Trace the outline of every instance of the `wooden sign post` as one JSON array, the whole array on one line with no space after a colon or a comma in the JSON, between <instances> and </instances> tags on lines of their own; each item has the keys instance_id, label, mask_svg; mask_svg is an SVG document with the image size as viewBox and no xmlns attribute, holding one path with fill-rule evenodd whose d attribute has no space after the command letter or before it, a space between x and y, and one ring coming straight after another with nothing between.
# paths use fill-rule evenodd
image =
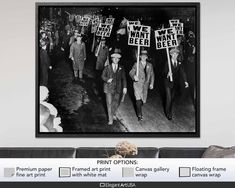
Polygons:
<instances>
[{"instance_id":1,"label":"wooden sign post","mask_svg":"<svg viewBox=\"0 0 235 188\"><path fill-rule=\"evenodd\" d=\"M101 42L100 40L99 45L97 51L95 55L97 58L98 56L101 44ZM102 35L101 39L104 37Z\"/></svg>"},{"instance_id":2,"label":"wooden sign post","mask_svg":"<svg viewBox=\"0 0 235 188\"><path fill-rule=\"evenodd\" d=\"M170 81L173 82L173 79L171 66L170 61L169 49L167 46L166 50L167 54L168 66L169 71L170 75Z\"/></svg>"},{"instance_id":3,"label":"wooden sign post","mask_svg":"<svg viewBox=\"0 0 235 188\"><path fill-rule=\"evenodd\" d=\"M136 75L138 78L139 74L139 63L140 49L140 45L138 45L137 52L137 70Z\"/></svg>"},{"instance_id":4,"label":"wooden sign post","mask_svg":"<svg viewBox=\"0 0 235 188\"><path fill-rule=\"evenodd\" d=\"M92 53L94 51L95 41L95 34L97 30L97 28L99 24L100 21L98 16L97 16L93 18L92 22L91 33L93 33L93 39L91 51Z\"/></svg>"}]
</instances>

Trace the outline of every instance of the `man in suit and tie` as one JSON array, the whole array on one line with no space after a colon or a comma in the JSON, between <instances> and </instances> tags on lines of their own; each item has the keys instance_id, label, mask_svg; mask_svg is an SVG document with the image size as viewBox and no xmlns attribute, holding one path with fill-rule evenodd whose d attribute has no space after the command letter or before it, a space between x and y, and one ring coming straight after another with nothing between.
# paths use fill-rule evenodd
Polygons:
<instances>
[{"instance_id":1,"label":"man in suit and tie","mask_svg":"<svg viewBox=\"0 0 235 188\"><path fill-rule=\"evenodd\" d=\"M177 48L174 48L170 50L170 61L171 71L170 73L168 65L166 62L165 73L165 87L166 97L165 110L166 116L168 120L172 120L172 107L175 95L175 93L177 89L180 85L181 79L183 79L185 87L186 88L188 88L189 85L188 84L185 72L183 66L179 60L178 61L178 56L180 52ZM173 78L171 82L170 77L172 77Z\"/></svg>"},{"instance_id":2,"label":"man in suit and tie","mask_svg":"<svg viewBox=\"0 0 235 188\"><path fill-rule=\"evenodd\" d=\"M121 56L120 49L114 49L114 51L111 55L111 57L112 63L104 68L102 75L102 79L104 82L104 92L106 95L106 100L109 122L108 120L108 125L112 125L113 124L113 120L116 120L116 112L118 108L120 101L121 95L127 93L127 87L125 71L123 67L124 66L119 65L119 63Z\"/></svg>"}]
</instances>

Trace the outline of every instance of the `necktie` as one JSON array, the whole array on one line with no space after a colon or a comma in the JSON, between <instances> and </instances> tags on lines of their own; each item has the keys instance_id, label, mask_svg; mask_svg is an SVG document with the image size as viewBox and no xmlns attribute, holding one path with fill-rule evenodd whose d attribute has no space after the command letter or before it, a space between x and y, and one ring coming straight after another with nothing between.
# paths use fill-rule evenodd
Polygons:
<instances>
[{"instance_id":1,"label":"necktie","mask_svg":"<svg viewBox=\"0 0 235 188\"><path fill-rule=\"evenodd\" d=\"M116 63L115 65L114 63L114 73L116 73L117 67Z\"/></svg>"}]
</instances>

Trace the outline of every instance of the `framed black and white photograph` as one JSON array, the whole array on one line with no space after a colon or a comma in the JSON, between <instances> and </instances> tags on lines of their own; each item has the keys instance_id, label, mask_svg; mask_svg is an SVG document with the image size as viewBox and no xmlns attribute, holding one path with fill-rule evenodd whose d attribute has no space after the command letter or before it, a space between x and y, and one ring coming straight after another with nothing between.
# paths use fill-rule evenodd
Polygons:
<instances>
[{"instance_id":1,"label":"framed black and white photograph","mask_svg":"<svg viewBox=\"0 0 235 188\"><path fill-rule=\"evenodd\" d=\"M200 137L200 3L146 3L36 3L36 18L35 22L36 30L36 40L35 44L36 58L36 137L64 137L68 138L75 137Z\"/></svg>"}]
</instances>

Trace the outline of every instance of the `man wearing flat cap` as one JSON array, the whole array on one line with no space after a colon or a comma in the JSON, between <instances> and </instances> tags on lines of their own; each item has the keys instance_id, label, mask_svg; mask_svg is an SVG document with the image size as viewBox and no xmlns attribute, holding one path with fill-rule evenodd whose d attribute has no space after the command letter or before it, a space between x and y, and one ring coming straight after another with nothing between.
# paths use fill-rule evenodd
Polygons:
<instances>
[{"instance_id":1,"label":"man wearing flat cap","mask_svg":"<svg viewBox=\"0 0 235 188\"><path fill-rule=\"evenodd\" d=\"M177 88L180 87L181 78L184 82L185 88L189 87L188 86L188 84L185 72L184 71L183 65L181 63L178 59L178 56L180 52L177 48L174 48L170 50L170 61L171 71L170 73L168 65L166 62L165 71L165 90L166 96L165 109L165 113L168 120L172 120L172 108L175 95ZM172 77L173 78L171 82L170 77Z\"/></svg>"},{"instance_id":2,"label":"man wearing flat cap","mask_svg":"<svg viewBox=\"0 0 235 188\"><path fill-rule=\"evenodd\" d=\"M130 72L129 73L129 74L133 81L134 95L135 93L136 102L137 116L139 121L142 121L143 119L142 107L144 103L146 103L148 91L148 89L153 89L155 76L152 64L147 61L148 55L147 51L143 49L142 48L140 55L139 69L139 73L137 77L137 63L135 63Z\"/></svg>"},{"instance_id":3,"label":"man wearing flat cap","mask_svg":"<svg viewBox=\"0 0 235 188\"><path fill-rule=\"evenodd\" d=\"M108 125L112 125L113 124L113 120L116 120L116 114L120 101L120 99L122 94L126 94L127 90L126 76L125 73L123 66L119 65L120 57L121 59L120 49L115 49L111 55L111 57L112 63L104 68L102 75L102 78L104 82L104 92L106 95L106 100L108 115Z\"/></svg>"}]
</instances>

